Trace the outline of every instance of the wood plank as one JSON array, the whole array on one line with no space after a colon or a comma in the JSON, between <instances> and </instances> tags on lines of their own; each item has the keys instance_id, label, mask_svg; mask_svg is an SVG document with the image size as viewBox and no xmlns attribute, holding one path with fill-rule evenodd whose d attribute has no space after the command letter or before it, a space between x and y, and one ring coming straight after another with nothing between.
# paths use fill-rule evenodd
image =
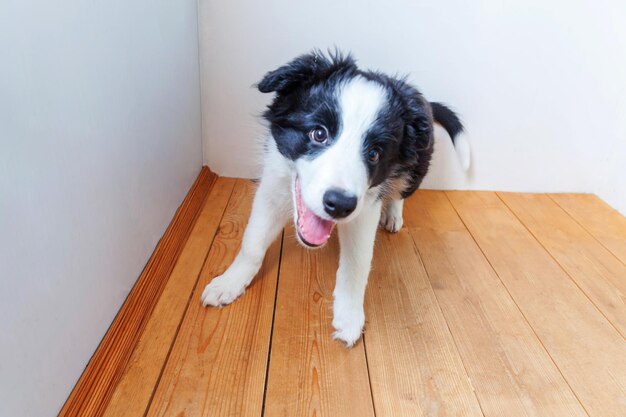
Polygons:
<instances>
[{"instance_id":1,"label":"wood plank","mask_svg":"<svg viewBox=\"0 0 626 417\"><path fill-rule=\"evenodd\" d=\"M179 258L134 351L121 379L114 392L108 405L103 414L106 417L143 417L175 337L201 270L221 220L235 183L235 179L219 178L215 183L203 206L202 210Z\"/></svg>"},{"instance_id":2,"label":"wood plank","mask_svg":"<svg viewBox=\"0 0 626 417\"><path fill-rule=\"evenodd\" d=\"M280 273L265 406L264 417L337 416L348 417L352 416L365 417L374 415L363 343L359 342L351 349L332 339L332 297L337 266L338 242L334 236L326 247L315 251L307 250L297 244L292 227L286 230Z\"/></svg>"},{"instance_id":3,"label":"wood plank","mask_svg":"<svg viewBox=\"0 0 626 417\"><path fill-rule=\"evenodd\" d=\"M507 208L494 192L446 192L453 205L493 267L588 413L592 416L605 417L626 415L626 342L537 241Z\"/></svg>"},{"instance_id":4,"label":"wood plank","mask_svg":"<svg viewBox=\"0 0 626 417\"><path fill-rule=\"evenodd\" d=\"M467 230L443 192L437 191L419 191L405 203L405 220L423 261L431 284L457 345L485 415L494 417L537 416L587 416L566 382Z\"/></svg>"},{"instance_id":5,"label":"wood plank","mask_svg":"<svg viewBox=\"0 0 626 417\"><path fill-rule=\"evenodd\" d=\"M154 308L193 226L208 193L217 177L207 168L203 166L198 177L178 210L137 281L69 397L59 415L63 417L88 417L101 415L125 369L150 315Z\"/></svg>"},{"instance_id":6,"label":"wood plank","mask_svg":"<svg viewBox=\"0 0 626 417\"><path fill-rule=\"evenodd\" d=\"M201 305L200 296L206 284L214 277L222 273L231 263L237 252L250 209L253 195L253 185L248 181L238 180L216 237L210 251L149 409L146 416L260 416L261 412L280 251L280 240L274 243L269 250L259 273L244 295L233 304L222 308L205 308Z\"/></svg>"},{"instance_id":7,"label":"wood plank","mask_svg":"<svg viewBox=\"0 0 626 417\"><path fill-rule=\"evenodd\" d=\"M561 266L623 336L626 335L626 266L558 206L549 196L542 194L498 193L499 196L536 238L551 254Z\"/></svg>"},{"instance_id":8,"label":"wood plank","mask_svg":"<svg viewBox=\"0 0 626 417\"><path fill-rule=\"evenodd\" d=\"M578 222L597 239L626 265L626 218L603 201L594 195L588 194L553 194L549 196L556 202Z\"/></svg>"},{"instance_id":9,"label":"wood plank","mask_svg":"<svg viewBox=\"0 0 626 417\"><path fill-rule=\"evenodd\" d=\"M426 273L407 229L403 228L400 232L394 235L381 231L377 238L373 267L366 295L366 306L367 328L364 336L375 408L377 417L416 416L482 416L480 407L453 340L429 282Z\"/></svg>"}]
</instances>

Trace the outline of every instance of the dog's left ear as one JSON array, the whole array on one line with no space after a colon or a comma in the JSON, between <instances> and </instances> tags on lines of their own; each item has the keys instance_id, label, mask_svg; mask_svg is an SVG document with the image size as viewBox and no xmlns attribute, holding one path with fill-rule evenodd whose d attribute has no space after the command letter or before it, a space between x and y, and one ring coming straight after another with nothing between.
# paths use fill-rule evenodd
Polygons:
<instances>
[{"instance_id":1,"label":"dog's left ear","mask_svg":"<svg viewBox=\"0 0 626 417\"><path fill-rule=\"evenodd\" d=\"M311 84L318 80L328 77L331 73L343 69L356 68L355 62L349 55L344 57L341 53L336 52L328 58L322 53L318 51L314 51L308 54L299 56L289 63L277 69L266 74L264 78L258 83L257 87L259 91L265 93L276 92L279 94L284 94L298 87Z\"/></svg>"}]
</instances>

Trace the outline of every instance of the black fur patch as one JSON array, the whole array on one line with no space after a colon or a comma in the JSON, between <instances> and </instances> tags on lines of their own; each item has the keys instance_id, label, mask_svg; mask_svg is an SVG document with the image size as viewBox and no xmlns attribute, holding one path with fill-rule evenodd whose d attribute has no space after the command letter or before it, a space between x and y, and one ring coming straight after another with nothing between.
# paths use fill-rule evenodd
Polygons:
<instances>
[{"instance_id":1,"label":"black fur patch","mask_svg":"<svg viewBox=\"0 0 626 417\"><path fill-rule=\"evenodd\" d=\"M417 89L411 86L403 79L394 78L381 73L359 70L352 58L336 52L327 56L317 50L309 54L300 56L284 66L268 73L258 85L260 92L275 92L276 96L264 114L280 153L288 159L295 160L301 157L312 158L324 151L341 132L341 117L336 95L337 87L355 77L362 77L381 86L387 92L388 102L380 111L376 120L363 138L362 147L363 162L368 168L370 187L382 185L383 189L393 187L392 183L403 179L403 187L399 191L404 198L410 195L419 187L428 170L433 150L433 110L437 120L445 127L453 138L463 129L461 122L453 112L441 104L428 102ZM318 126L325 126L330 134L329 142L323 146L310 140L307 134ZM373 164L368 158L369 151L374 147L380 150L380 159Z\"/></svg>"},{"instance_id":2,"label":"black fur patch","mask_svg":"<svg viewBox=\"0 0 626 417\"><path fill-rule=\"evenodd\" d=\"M456 136L464 130L463 125L457 114L450 109L442 103L432 102L431 105L433 113L433 117L437 122L437 123L441 124L451 137L453 142L454 142Z\"/></svg>"},{"instance_id":3,"label":"black fur patch","mask_svg":"<svg viewBox=\"0 0 626 417\"><path fill-rule=\"evenodd\" d=\"M331 138L327 145L332 144L332 138L336 138L341 128L335 91L338 84L354 76L357 72L357 68L352 58L338 53L327 58L320 51L298 57L288 64L274 71L269 72L258 85L260 92L276 92L276 97L265 112L264 117L270 124L270 128L280 153L288 159L294 160L304 155L313 156L327 148L311 141L308 136L309 132L319 126L327 127Z\"/></svg>"}]
</instances>

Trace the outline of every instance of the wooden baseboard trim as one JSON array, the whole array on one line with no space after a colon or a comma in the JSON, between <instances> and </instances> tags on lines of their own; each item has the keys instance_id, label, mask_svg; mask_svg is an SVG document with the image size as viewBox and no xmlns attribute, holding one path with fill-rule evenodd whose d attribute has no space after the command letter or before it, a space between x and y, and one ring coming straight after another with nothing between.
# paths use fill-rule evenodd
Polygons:
<instances>
[{"instance_id":1,"label":"wooden baseboard trim","mask_svg":"<svg viewBox=\"0 0 626 417\"><path fill-rule=\"evenodd\" d=\"M207 167L203 167L196 180L155 249L155 250L110 327L71 393L58 416L64 417L94 417L101 416L124 370L166 283L207 196L217 178Z\"/></svg>"}]
</instances>

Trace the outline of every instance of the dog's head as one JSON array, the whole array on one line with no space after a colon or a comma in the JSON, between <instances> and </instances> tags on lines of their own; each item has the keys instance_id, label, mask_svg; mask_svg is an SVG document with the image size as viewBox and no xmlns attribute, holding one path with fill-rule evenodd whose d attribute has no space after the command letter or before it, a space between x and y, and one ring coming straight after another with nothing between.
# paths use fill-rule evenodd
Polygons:
<instances>
[{"instance_id":1,"label":"dog's head","mask_svg":"<svg viewBox=\"0 0 626 417\"><path fill-rule=\"evenodd\" d=\"M351 221L369 200L380 198L401 176L408 166L414 167L421 150L432 145L432 118L430 105L418 91L402 80L358 69L352 57L336 54L328 57L318 51L299 57L286 65L268 73L258 85L260 92L277 94L264 115L270 124L271 133L281 154L293 162L295 174L293 179L294 215L299 238L306 246L321 246L326 242L335 223Z\"/></svg>"}]
</instances>

